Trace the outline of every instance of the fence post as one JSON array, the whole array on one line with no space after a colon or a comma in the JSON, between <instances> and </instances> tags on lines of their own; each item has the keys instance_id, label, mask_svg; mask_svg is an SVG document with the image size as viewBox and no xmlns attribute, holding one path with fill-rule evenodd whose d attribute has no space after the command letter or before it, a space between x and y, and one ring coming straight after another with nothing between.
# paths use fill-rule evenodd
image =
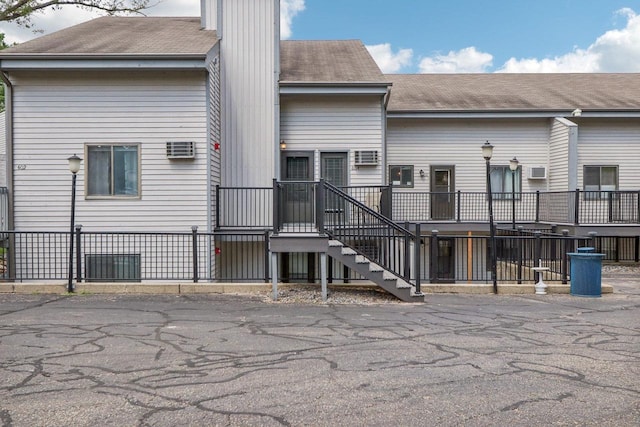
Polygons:
<instances>
[{"instance_id":1,"label":"fence post","mask_svg":"<svg viewBox=\"0 0 640 427\"><path fill-rule=\"evenodd\" d=\"M438 236L439 230L433 230L430 239L430 257L429 255L430 263L430 283L437 283L438 279L438 273L437 269L438 259Z\"/></svg>"},{"instance_id":2,"label":"fence post","mask_svg":"<svg viewBox=\"0 0 640 427\"><path fill-rule=\"evenodd\" d=\"M539 223L540 219L540 191L538 190L536 191L535 204L535 223Z\"/></svg>"},{"instance_id":3,"label":"fence post","mask_svg":"<svg viewBox=\"0 0 640 427\"><path fill-rule=\"evenodd\" d=\"M196 283L198 282L198 251L197 232L198 226L192 226L192 249L193 271L193 282Z\"/></svg>"},{"instance_id":4,"label":"fence post","mask_svg":"<svg viewBox=\"0 0 640 427\"><path fill-rule=\"evenodd\" d=\"M265 231L264 236L264 277L265 283L269 283L270 281L270 277L269 270L270 262L269 239L269 231Z\"/></svg>"},{"instance_id":5,"label":"fence post","mask_svg":"<svg viewBox=\"0 0 640 427\"><path fill-rule=\"evenodd\" d=\"M416 294L421 294L421 249L420 251L421 243L421 228L420 223L416 223L415 235L416 237L414 245L414 253L415 275L415 290Z\"/></svg>"},{"instance_id":6,"label":"fence post","mask_svg":"<svg viewBox=\"0 0 640 427\"><path fill-rule=\"evenodd\" d=\"M640 236L636 236L635 239L635 262L640 262Z\"/></svg>"},{"instance_id":7,"label":"fence post","mask_svg":"<svg viewBox=\"0 0 640 427\"><path fill-rule=\"evenodd\" d=\"M562 239L563 244L561 270L562 280L562 284L568 284L567 276L568 278L568 252L569 252L568 248L569 240L568 238L569 234L569 230L563 228L562 232L563 240Z\"/></svg>"},{"instance_id":8,"label":"fence post","mask_svg":"<svg viewBox=\"0 0 640 427\"><path fill-rule=\"evenodd\" d=\"M608 221L609 223L613 222L613 192L609 191L607 194L608 212Z\"/></svg>"},{"instance_id":9,"label":"fence post","mask_svg":"<svg viewBox=\"0 0 640 427\"><path fill-rule=\"evenodd\" d=\"M589 245L595 249L597 252L596 244L596 240L597 232L593 231L591 231L587 233L588 235L588 245Z\"/></svg>"},{"instance_id":10,"label":"fence post","mask_svg":"<svg viewBox=\"0 0 640 427\"><path fill-rule=\"evenodd\" d=\"M411 275L410 263L411 263L410 253L410 249L411 235L409 231L405 231L404 242L404 263L403 276L406 281L410 281ZM404 222L404 230L408 230L409 226L409 222Z\"/></svg>"},{"instance_id":11,"label":"fence post","mask_svg":"<svg viewBox=\"0 0 640 427\"><path fill-rule=\"evenodd\" d=\"M324 198L325 190L325 183L324 179L320 179L316 192L316 226L319 233L322 234L325 232L325 226L324 222L325 216L325 196Z\"/></svg>"},{"instance_id":12,"label":"fence post","mask_svg":"<svg viewBox=\"0 0 640 427\"><path fill-rule=\"evenodd\" d=\"M393 213L393 187L392 185L388 185L387 197L388 215L388 219L392 221Z\"/></svg>"},{"instance_id":13,"label":"fence post","mask_svg":"<svg viewBox=\"0 0 640 427\"><path fill-rule=\"evenodd\" d=\"M522 283L523 261L523 225L518 225L517 228L517 234L518 232L517 240L518 244L517 245L518 256L517 279L517 283L520 284Z\"/></svg>"},{"instance_id":14,"label":"fence post","mask_svg":"<svg viewBox=\"0 0 640 427\"><path fill-rule=\"evenodd\" d=\"M216 185L215 188L215 220L214 229L219 229L220 227L220 185Z\"/></svg>"},{"instance_id":15,"label":"fence post","mask_svg":"<svg viewBox=\"0 0 640 427\"><path fill-rule=\"evenodd\" d=\"M535 238L535 254L533 262L533 265L536 266L535 259L537 259L541 262L542 256L541 231L540 233L540 231L536 231L534 232ZM534 277L536 284L539 280L539 275L542 273L536 273ZM538 264L538 266L542 266L540 265Z\"/></svg>"},{"instance_id":16,"label":"fence post","mask_svg":"<svg viewBox=\"0 0 640 427\"><path fill-rule=\"evenodd\" d=\"M575 193L574 202L574 224L577 225L579 224L579 214L580 190L576 189Z\"/></svg>"},{"instance_id":17,"label":"fence post","mask_svg":"<svg viewBox=\"0 0 640 427\"><path fill-rule=\"evenodd\" d=\"M456 215L457 219L457 222L461 222L461 190L458 190L457 193L457 211Z\"/></svg>"},{"instance_id":18,"label":"fence post","mask_svg":"<svg viewBox=\"0 0 640 427\"><path fill-rule=\"evenodd\" d=\"M274 178L272 183L273 187L273 234L277 236L280 226L280 199L279 188L277 179Z\"/></svg>"},{"instance_id":19,"label":"fence post","mask_svg":"<svg viewBox=\"0 0 640 427\"><path fill-rule=\"evenodd\" d=\"M78 283L82 282L81 261L82 261L81 250L81 235L82 225L78 224L75 228L76 234L76 282Z\"/></svg>"},{"instance_id":20,"label":"fence post","mask_svg":"<svg viewBox=\"0 0 640 427\"><path fill-rule=\"evenodd\" d=\"M16 252L16 246L17 236L14 229L8 236L7 245L5 249L5 262L8 274L9 281L14 281L17 275Z\"/></svg>"}]
</instances>

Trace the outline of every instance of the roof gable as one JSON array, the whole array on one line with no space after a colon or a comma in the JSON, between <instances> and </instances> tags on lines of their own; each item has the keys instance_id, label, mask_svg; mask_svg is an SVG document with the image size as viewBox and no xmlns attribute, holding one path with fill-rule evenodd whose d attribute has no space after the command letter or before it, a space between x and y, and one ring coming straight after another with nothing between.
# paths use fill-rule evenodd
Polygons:
<instances>
[{"instance_id":1,"label":"roof gable","mask_svg":"<svg viewBox=\"0 0 640 427\"><path fill-rule=\"evenodd\" d=\"M281 41L281 82L290 83L383 83L387 80L361 41L357 40L323 41L288 41Z\"/></svg>"}]
</instances>

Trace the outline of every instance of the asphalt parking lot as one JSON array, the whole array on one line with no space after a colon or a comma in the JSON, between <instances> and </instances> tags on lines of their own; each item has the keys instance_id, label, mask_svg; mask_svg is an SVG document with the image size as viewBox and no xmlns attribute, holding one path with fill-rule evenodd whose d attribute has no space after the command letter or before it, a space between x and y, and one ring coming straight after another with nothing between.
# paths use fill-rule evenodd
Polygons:
<instances>
[{"instance_id":1,"label":"asphalt parking lot","mask_svg":"<svg viewBox=\"0 0 640 427\"><path fill-rule=\"evenodd\" d=\"M560 425L637 426L640 419L640 296L635 285L622 292L594 299L557 295L542 296L432 295L427 304L380 304L358 305L269 303L255 296L209 295L196 296L106 295L0 295L0 422L3 426L288 425L473 425Z\"/></svg>"}]
</instances>

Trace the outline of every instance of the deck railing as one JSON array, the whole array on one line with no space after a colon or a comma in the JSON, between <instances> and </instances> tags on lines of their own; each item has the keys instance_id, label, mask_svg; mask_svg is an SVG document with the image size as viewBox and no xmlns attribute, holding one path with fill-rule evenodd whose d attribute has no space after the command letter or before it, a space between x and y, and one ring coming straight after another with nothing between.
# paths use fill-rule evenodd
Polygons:
<instances>
[{"instance_id":1,"label":"deck railing","mask_svg":"<svg viewBox=\"0 0 640 427\"><path fill-rule=\"evenodd\" d=\"M640 224L640 191L586 192L578 190L565 192L517 192L513 201L511 192L493 193L493 206L494 220L498 223L547 223L581 225L622 224ZM274 216L277 211L280 222L276 227L286 224L300 232L308 232L307 225L314 222L317 217L315 198L318 182L274 182L272 187L250 188L216 187L216 224L219 229L270 229L274 227ZM397 223L410 222L488 222L487 192L418 192L398 190L388 186L350 186L338 188L354 199Z\"/></svg>"}]
</instances>

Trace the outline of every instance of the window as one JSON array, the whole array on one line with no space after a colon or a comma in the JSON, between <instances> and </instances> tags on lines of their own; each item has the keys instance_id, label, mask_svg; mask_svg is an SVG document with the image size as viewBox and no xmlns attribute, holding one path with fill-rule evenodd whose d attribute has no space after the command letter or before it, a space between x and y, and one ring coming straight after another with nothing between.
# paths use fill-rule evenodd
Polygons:
<instances>
[{"instance_id":1,"label":"window","mask_svg":"<svg viewBox=\"0 0 640 427\"><path fill-rule=\"evenodd\" d=\"M390 166L389 168L390 182L392 186L399 187L413 187L413 183L414 167L409 165L404 165L400 166Z\"/></svg>"},{"instance_id":2,"label":"window","mask_svg":"<svg viewBox=\"0 0 640 427\"><path fill-rule=\"evenodd\" d=\"M617 191L618 187L618 166L584 166L584 173L583 178L584 184L585 198L590 200L602 198L608 198L608 191Z\"/></svg>"},{"instance_id":3,"label":"window","mask_svg":"<svg viewBox=\"0 0 640 427\"><path fill-rule=\"evenodd\" d=\"M111 282L124 281L139 282L141 278L140 258L140 254L85 254L86 281L95 282L106 281Z\"/></svg>"},{"instance_id":4,"label":"window","mask_svg":"<svg viewBox=\"0 0 640 427\"><path fill-rule=\"evenodd\" d=\"M503 166L499 165L495 166L491 165L491 187L492 195L494 200L505 199L511 199L512 195L512 172L509 166ZM515 173L515 198L520 200L521 194L521 176L522 168L519 166Z\"/></svg>"},{"instance_id":5,"label":"window","mask_svg":"<svg viewBox=\"0 0 640 427\"><path fill-rule=\"evenodd\" d=\"M138 197L140 193L139 184L139 145L87 145L87 151L86 188L88 197Z\"/></svg>"}]
</instances>

